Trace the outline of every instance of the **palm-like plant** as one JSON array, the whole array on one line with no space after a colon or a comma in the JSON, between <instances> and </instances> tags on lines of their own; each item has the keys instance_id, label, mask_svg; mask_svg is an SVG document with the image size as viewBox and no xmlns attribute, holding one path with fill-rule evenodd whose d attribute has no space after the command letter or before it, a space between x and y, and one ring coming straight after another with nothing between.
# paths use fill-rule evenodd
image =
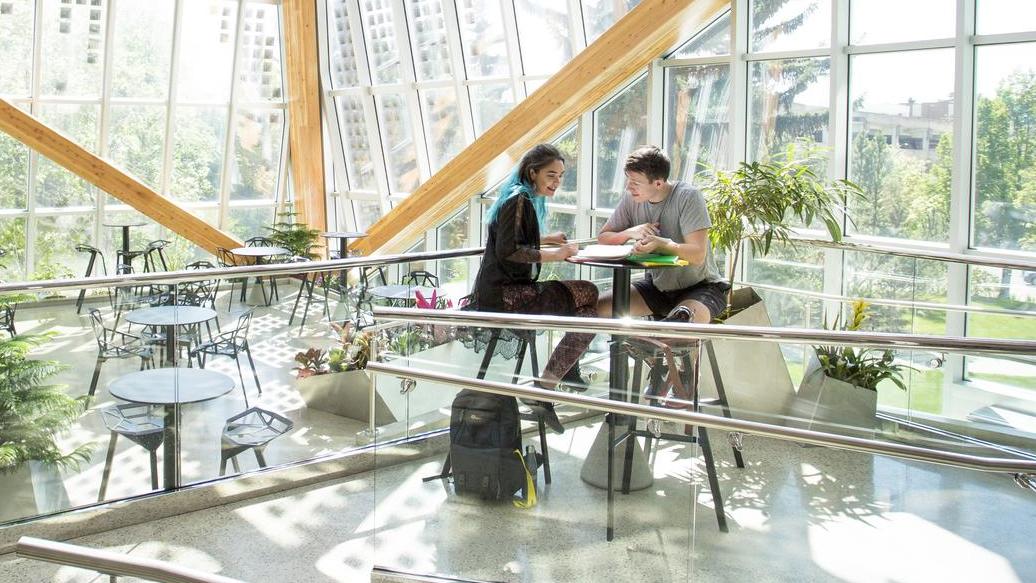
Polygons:
<instances>
[{"instance_id":1,"label":"palm-like plant","mask_svg":"<svg viewBox=\"0 0 1036 583\"><path fill-rule=\"evenodd\" d=\"M59 362L48 360L31 360L26 358L31 350L49 341L52 336L44 335L20 335L0 341L0 473L10 473L23 462L35 460L61 467L74 468L89 458L89 445L83 445L69 452L62 451L56 442L56 435L67 430L86 411L88 397L73 398L63 393L64 385L50 384L45 381L65 367Z\"/></svg>"},{"instance_id":2,"label":"palm-like plant","mask_svg":"<svg viewBox=\"0 0 1036 583\"><path fill-rule=\"evenodd\" d=\"M276 245L286 248L293 255L313 259L317 256L310 251L320 235L320 230L311 228L300 221L293 201L287 201L278 212L276 221L270 229L271 233L270 238Z\"/></svg>"},{"instance_id":3,"label":"palm-like plant","mask_svg":"<svg viewBox=\"0 0 1036 583\"><path fill-rule=\"evenodd\" d=\"M903 390L907 388L903 380L903 369L913 369L906 365L896 364L893 350L863 349L838 346L815 346L815 350L822 370L829 377L865 389L876 391L879 383L887 379ZM853 331L860 331L868 316L867 311L869 304L862 300L855 300L851 306L850 317L846 325L840 327L840 315L831 329Z\"/></svg>"},{"instance_id":4,"label":"palm-like plant","mask_svg":"<svg viewBox=\"0 0 1036 583\"><path fill-rule=\"evenodd\" d=\"M833 241L840 241L842 234L838 213L844 209L844 202L851 196L863 197L862 189L849 180L837 180L829 184L820 179L811 167L809 154L806 158L796 158L794 147L784 155L765 162L742 163L732 172L710 169L703 174L702 189L706 195L709 214L712 221L709 236L713 248L725 250L728 258L727 273L731 289L727 305L732 301L734 279L744 239L748 239L755 256L766 256L774 242L789 243L795 222L808 227L815 221L822 221Z\"/></svg>"}]
</instances>

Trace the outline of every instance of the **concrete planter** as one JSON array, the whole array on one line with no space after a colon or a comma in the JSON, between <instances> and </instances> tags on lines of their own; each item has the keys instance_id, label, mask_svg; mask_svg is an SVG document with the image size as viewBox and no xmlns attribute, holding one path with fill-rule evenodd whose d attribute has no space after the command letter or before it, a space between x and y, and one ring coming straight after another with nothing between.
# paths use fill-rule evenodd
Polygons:
<instances>
[{"instance_id":1,"label":"concrete planter","mask_svg":"<svg viewBox=\"0 0 1036 583\"><path fill-rule=\"evenodd\" d=\"M296 387L308 407L370 424L371 412L371 399L374 398L374 425L383 425L395 422L396 418L379 394L375 393L371 376L363 370L356 370L310 376L296 379Z\"/></svg>"},{"instance_id":2,"label":"concrete planter","mask_svg":"<svg viewBox=\"0 0 1036 583\"><path fill-rule=\"evenodd\" d=\"M782 425L795 395L791 378L780 345L776 343L728 340L712 340L712 346L716 359L718 376L723 385L733 417ZM735 314L727 319L723 324L751 326L772 326L764 302L754 290L743 286L735 291L733 301ZM702 365L700 379L701 392L706 397L717 396L715 378L707 350L701 360Z\"/></svg>"},{"instance_id":3,"label":"concrete planter","mask_svg":"<svg viewBox=\"0 0 1036 583\"><path fill-rule=\"evenodd\" d=\"M4 522L36 515L45 514L67 509L71 506L67 491L57 468L37 461L31 461L18 465L13 473L0 474L0 522Z\"/></svg>"},{"instance_id":4,"label":"concrete planter","mask_svg":"<svg viewBox=\"0 0 1036 583\"><path fill-rule=\"evenodd\" d=\"M827 376L823 371L815 354L810 359L793 408L793 415L798 419L797 424L806 429L863 437L873 437L876 424L877 398L877 391L862 388Z\"/></svg>"}]
</instances>

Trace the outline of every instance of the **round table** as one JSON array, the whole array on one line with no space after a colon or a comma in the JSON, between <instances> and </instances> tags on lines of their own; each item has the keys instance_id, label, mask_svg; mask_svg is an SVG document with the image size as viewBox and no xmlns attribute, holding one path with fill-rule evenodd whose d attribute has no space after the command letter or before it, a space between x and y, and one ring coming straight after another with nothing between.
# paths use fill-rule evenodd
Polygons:
<instances>
[{"instance_id":1,"label":"round table","mask_svg":"<svg viewBox=\"0 0 1036 583\"><path fill-rule=\"evenodd\" d=\"M570 263L612 270L613 277L612 290L612 318L625 318L629 314L631 275L632 270L675 268L679 266L647 266L625 259L606 260L602 259L569 259ZM614 415L609 414L607 424L601 428L584 462L581 472L581 479L591 485L601 488L608 488L608 474L606 461L609 453L609 443L614 440ZM609 383L609 399L626 401L628 390L628 357L623 350L625 335L613 335L610 350ZM649 487L654 481L642 449L636 439L627 439L623 444L634 443L633 466L630 490L639 490Z\"/></svg>"},{"instance_id":2,"label":"round table","mask_svg":"<svg viewBox=\"0 0 1036 583\"><path fill-rule=\"evenodd\" d=\"M440 288L425 286L418 286L402 284L391 284L387 285L377 286L368 289L368 293L372 296L389 300L402 301L416 301L418 291L426 299L430 299L434 295L439 299L446 297L448 293L444 288Z\"/></svg>"},{"instance_id":3,"label":"round table","mask_svg":"<svg viewBox=\"0 0 1036 583\"><path fill-rule=\"evenodd\" d=\"M224 374L210 370L191 368L160 368L133 372L109 381L108 387L110 394L114 397L127 402L163 406L165 417L163 443L163 487L167 489L176 488L180 482L179 446L177 434L179 426L180 405L211 400L227 394L235 387L234 379Z\"/></svg>"},{"instance_id":4,"label":"round table","mask_svg":"<svg viewBox=\"0 0 1036 583\"><path fill-rule=\"evenodd\" d=\"M324 232L320 235L328 240L335 239L339 240L339 259L345 259L348 255L348 240L362 238L367 236L366 233L358 232Z\"/></svg>"},{"instance_id":5,"label":"round table","mask_svg":"<svg viewBox=\"0 0 1036 583\"><path fill-rule=\"evenodd\" d=\"M258 246L254 247L240 247L228 250L233 254L237 256L252 258L255 265L262 264L264 258L282 255L289 255L290 251L286 248L274 246ZM257 277L256 280L262 292L263 298L263 304L269 306L273 296L267 296L265 287L263 287L261 278ZM247 279L242 285L241 296L242 301L248 298L250 304L259 304L256 298L247 297Z\"/></svg>"},{"instance_id":6,"label":"round table","mask_svg":"<svg viewBox=\"0 0 1036 583\"><path fill-rule=\"evenodd\" d=\"M129 237L130 228L133 227L143 226L147 224L146 222L137 220L138 221L112 222L107 222L103 223L103 226L113 228L121 228L122 233L121 248L121 256L125 258L129 256L130 236ZM125 261L129 261L128 259L124 259Z\"/></svg>"},{"instance_id":7,"label":"round table","mask_svg":"<svg viewBox=\"0 0 1036 583\"><path fill-rule=\"evenodd\" d=\"M193 306L160 306L158 307L141 308L127 313L124 318L130 323L147 326L163 327L165 336L165 358L162 365L169 366L175 366L175 327L179 325L187 325L198 324L216 318L217 314L215 310L208 308Z\"/></svg>"}]
</instances>

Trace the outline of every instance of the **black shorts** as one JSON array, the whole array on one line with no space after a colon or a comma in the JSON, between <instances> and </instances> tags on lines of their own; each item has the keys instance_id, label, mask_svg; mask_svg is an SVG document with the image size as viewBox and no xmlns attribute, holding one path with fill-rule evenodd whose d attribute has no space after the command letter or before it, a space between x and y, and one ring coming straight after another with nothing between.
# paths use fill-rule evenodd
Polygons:
<instances>
[{"instance_id":1,"label":"black shorts","mask_svg":"<svg viewBox=\"0 0 1036 583\"><path fill-rule=\"evenodd\" d=\"M703 281L688 288L666 291L659 290L650 279L644 278L633 282L633 286L643 299L652 313L658 316L665 316L678 305L687 300L695 300L706 306L710 312L710 320L724 311L727 304L727 293L730 288L729 283Z\"/></svg>"}]
</instances>

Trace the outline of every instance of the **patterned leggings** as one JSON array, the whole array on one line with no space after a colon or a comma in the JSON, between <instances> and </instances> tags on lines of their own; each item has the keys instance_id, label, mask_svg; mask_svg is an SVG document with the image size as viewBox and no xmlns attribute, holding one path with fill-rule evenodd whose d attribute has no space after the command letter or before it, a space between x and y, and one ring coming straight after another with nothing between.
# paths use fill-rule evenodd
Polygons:
<instances>
[{"instance_id":1,"label":"patterned leggings","mask_svg":"<svg viewBox=\"0 0 1036 583\"><path fill-rule=\"evenodd\" d=\"M591 282L582 280L567 280L534 284L524 284L504 286L501 291L503 303L507 312L566 316L595 317L598 294L598 288ZM566 333L549 358L544 373L558 379L562 378L578 360L595 336L587 333Z\"/></svg>"}]
</instances>

